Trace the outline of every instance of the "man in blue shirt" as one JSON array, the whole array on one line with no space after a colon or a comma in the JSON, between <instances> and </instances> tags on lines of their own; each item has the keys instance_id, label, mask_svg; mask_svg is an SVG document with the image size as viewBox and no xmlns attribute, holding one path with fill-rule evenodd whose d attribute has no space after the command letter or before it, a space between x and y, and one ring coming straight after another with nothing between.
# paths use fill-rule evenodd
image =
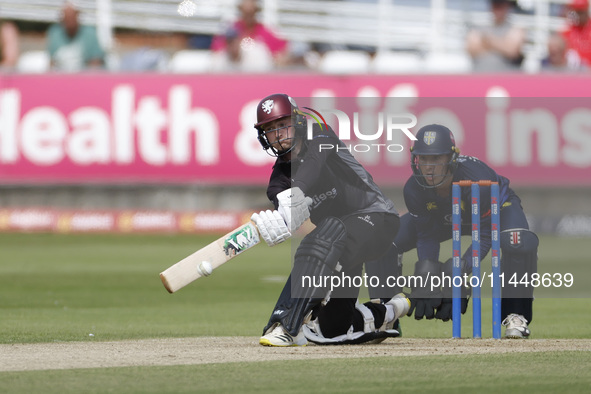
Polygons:
<instances>
[{"instance_id":1,"label":"man in blue shirt","mask_svg":"<svg viewBox=\"0 0 591 394\"><path fill-rule=\"evenodd\" d=\"M498 174L486 164L474 157L460 155L451 131L445 126L434 124L421 128L416 135L417 139L411 150L411 166L414 174L404 185L404 199L409 212L401 217L400 229L388 254L376 262L400 262L399 256L412 249L417 248L418 260L415 266L415 275L425 276L451 276L451 258L442 264L439 260L441 242L452 239L452 210L451 195L452 183L462 180L480 181L487 180L498 182L500 192L501 268L505 278L501 303L503 323L506 327L505 336L511 338L527 338L530 333L527 325L532 319L533 288L526 285L513 286L507 283L512 277L519 282L524 276L531 281L531 274L537 272L537 259L538 237L530 230L519 198L509 186L509 180ZM409 316L414 312L416 320L437 318L446 321L452 318L451 288L434 289L417 287L412 289ZM480 238L480 255L482 260L491 249L490 187L481 187L480 198L481 215ZM471 188L462 188L461 204L462 216L462 235L471 235ZM462 256L463 273L471 273L472 250L471 245ZM462 314L467 310L468 297L465 293L462 302Z\"/></svg>"}]
</instances>

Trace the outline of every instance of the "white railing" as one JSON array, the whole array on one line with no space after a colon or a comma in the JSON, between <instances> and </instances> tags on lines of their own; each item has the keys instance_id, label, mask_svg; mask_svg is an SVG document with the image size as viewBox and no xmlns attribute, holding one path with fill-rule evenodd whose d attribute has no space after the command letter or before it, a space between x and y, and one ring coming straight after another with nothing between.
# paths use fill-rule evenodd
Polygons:
<instances>
[{"instance_id":1,"label":"white railing","mask_svg":"<svg viewBox=\"0 0 591 394\"><path fill-rule=\"evenodd\" d=\"M335 1L309 0L263 0L263 20L274 28L277 33L288 40L315 43L370 46L385 50L413 50L424 54L436 52L463 52L465 35L469 27L488 24L491 16L483 4L476 10L472 10L475 0L424 0L420 1L382 0ZM193 0L197 7L195 15L186 18L176 13L180 0L76 0L82 11L82 22L97 25L101 41L107 49L111 49L113 28L126 28L153 31L169 31L208 34L220 33L226 24L237 16L236 4L238 0ZM561 29L565 22L563 18L549 16L551 7L569 0L536 0L528 2L533 6L532 15L514 15L514 22L528 31L527 55L540 58L545 54L546 42L549 32ZM52 22L57 21L63 0L29 0L20 2L0 0L0 17L10 19ZM520 0L525 5L528 0ZM485 3L489 0L478 0Z\"/></svg>"}]
</instances>

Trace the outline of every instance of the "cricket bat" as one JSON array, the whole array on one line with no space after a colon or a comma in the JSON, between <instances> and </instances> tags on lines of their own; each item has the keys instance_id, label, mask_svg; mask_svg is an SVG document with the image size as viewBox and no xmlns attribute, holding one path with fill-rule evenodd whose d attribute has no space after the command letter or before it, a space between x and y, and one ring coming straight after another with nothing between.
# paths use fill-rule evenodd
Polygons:
<instances>
[{"instance_id":1,"label":"cricket bat","mask_svg":"<svg viewBox=\"0 0 591 394\"><path fill-rule=\"evenodd\" d=\"M249 222L239 227L173 265L164 271L160 273L160 277L165 287L169 293L173 293L184 287L202 276L207 276L215 269L243 252L260 243L260 239L258 230L253 222Z\"/></svg>"}]
</instances>

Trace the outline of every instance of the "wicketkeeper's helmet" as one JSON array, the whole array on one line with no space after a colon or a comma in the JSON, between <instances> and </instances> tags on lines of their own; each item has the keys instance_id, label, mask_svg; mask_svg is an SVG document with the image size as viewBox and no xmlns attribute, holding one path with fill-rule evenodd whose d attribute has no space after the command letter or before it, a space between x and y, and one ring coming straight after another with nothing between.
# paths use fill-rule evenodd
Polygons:
<instances>
[{"instance_id":1,"label":"wicketkeeper's helmet","mask_svg":"<svg viewBox=\"0 0 591 394\"><path fill-rule=\"evenodd\" d=\"M254 126L258 133L258 139L264 150L271 155L278 157L290 152L296 144L292 143L291 148L285 151L278 151L275 147L271 146L263 129L265 124L275 120L287 117L291 117L292 125L295 129L295 136L299 138L305 136L306 126L306 117L299 109L293 98L285 94L272 94L261 100L257 106L257 122Z\"/></svg>"},{"instance_id":2,"label":"wicketkeeper's helmet","mask_svg":"<svg viewBox=\"0 0 591 394\"><path fill-rule=\"evenodd\" d=\"M417 139L411 149L411 167L414 175L419 184L425 187L430 188L439 186L444 180L440 183L436 185L428 185L424 177L419 168L419 156L424 155L449 155L450 159L448 165L449 174L453 174L458 165L457 161L460 151L456 146L453 134L447 127L437 124L423 126L416 134Z\"/></svg>"}]
</instances>

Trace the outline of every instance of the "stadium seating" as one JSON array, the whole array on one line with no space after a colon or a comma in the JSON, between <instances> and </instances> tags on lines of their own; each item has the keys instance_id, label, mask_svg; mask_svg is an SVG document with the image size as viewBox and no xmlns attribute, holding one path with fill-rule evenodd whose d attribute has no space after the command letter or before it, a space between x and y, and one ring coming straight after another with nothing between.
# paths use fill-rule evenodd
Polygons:
<instances>
[{"instance_id":1,"label":"stadium seating","mask_svg":"<svg viewBox=\"0 0 591 394\"><path fill-rule=\"evenodd\" d=\"M425 57L423 65L426 72L453 73L468 69L465 59L440 59L439 52L460 53L464 50L464 39L469 27L490 25L488 0L453 0L442 1L416 0L382 1L354 0L335 2L331 0L267 0L260 18L283 38L294 42L316 43L346 47L372 46L381 51L412 51L423 54L433 53L436 61ZM220 34L228 23L237 17L236 0L212 0L194 1L196 7L194 15L187 17L178 14L179 0L122 0L103 2L92 0L78 0L82 23L96 26L101 42L105 43L107 52L113 51L113 35L116 29L146 30L153 32L173 32L206 35ZM537 72L535 61L545 56L546 40L550 32L559 31L565 27L566 18L558 12L568 0L539 0L535 1L519 1L526 11L513 14L512 21L526 30L528 36L524 51L528 61L524 67L525 72ZM58 19L61 1L31 0L24 2L0 0L3 19L52 23ZM368 68L375 73L404 73L413 66L399 58L398 65L380 60ZM329 64L323 65L329 73L341 73L360 72L365 67L362 61L341 70ZM202 62L199 70L193 64L187 69L177 68L177 72L197 72L207 67ZM30 70L42 70L42 62ZM34 60L24 59L25 67ZM187 64L179 59L174 62Z\"/></svg>"},{"instance_id":2,"label":"stadium seating","mask_svg":"<svg viewBox=\"0 0 591 394\"><path fill-rule=\"evenodd\" d=\"M178 73L202 73L210 71L211 65L211 51L207 50L180 50L173 54L168 64L168 67L171 72Z\"/></svg>"},{"instance_id":3,"label":"stadium seating","mask_svg":"<svg viewBox=\"0 0 591 394\"><path fill-rule=\"evenodd\" d=\"M469 73L472 69L472 63L470 57L464 53L443 53L433 52L427 54L425 58L425 71L429 73L446 74L456 74Z\"/></svg>"},{"instance_id":4,"label":"stadium seating","mask_svg":"<svg viewBox=\"0 0 591 394\"><path fill-rule=\"evenodd\" d=\"M329 74L360 74L367 73L370 68L370 56L367 52L361 51L332 50L325 53L320 60L318 67L319 71Z\"/></svg>"},{"instance_id":5,"label":"stadium seating","mask_svg":"<svg viewBox=\"0 0 591 394\"><path fill-rule=\"evenodd\" d=\"M23 73L43 73L49 71L50 67L50 58L48 53L44 50L31 50L22 53L19 57L17 64L17 71Z\"/></svg>"},{"instance_id":6,"label":"stadium seating","mask_svg":"<svg viewBox=\"0 0 591 394\"><path fill-rule=\"evenodd\" d=\"M373 73L382 74L401 74L418 73L422 72L424 65L421 56L415 52L411 52L379 51L374 57L369 68Z\"/></svg>"}]
</instances>

